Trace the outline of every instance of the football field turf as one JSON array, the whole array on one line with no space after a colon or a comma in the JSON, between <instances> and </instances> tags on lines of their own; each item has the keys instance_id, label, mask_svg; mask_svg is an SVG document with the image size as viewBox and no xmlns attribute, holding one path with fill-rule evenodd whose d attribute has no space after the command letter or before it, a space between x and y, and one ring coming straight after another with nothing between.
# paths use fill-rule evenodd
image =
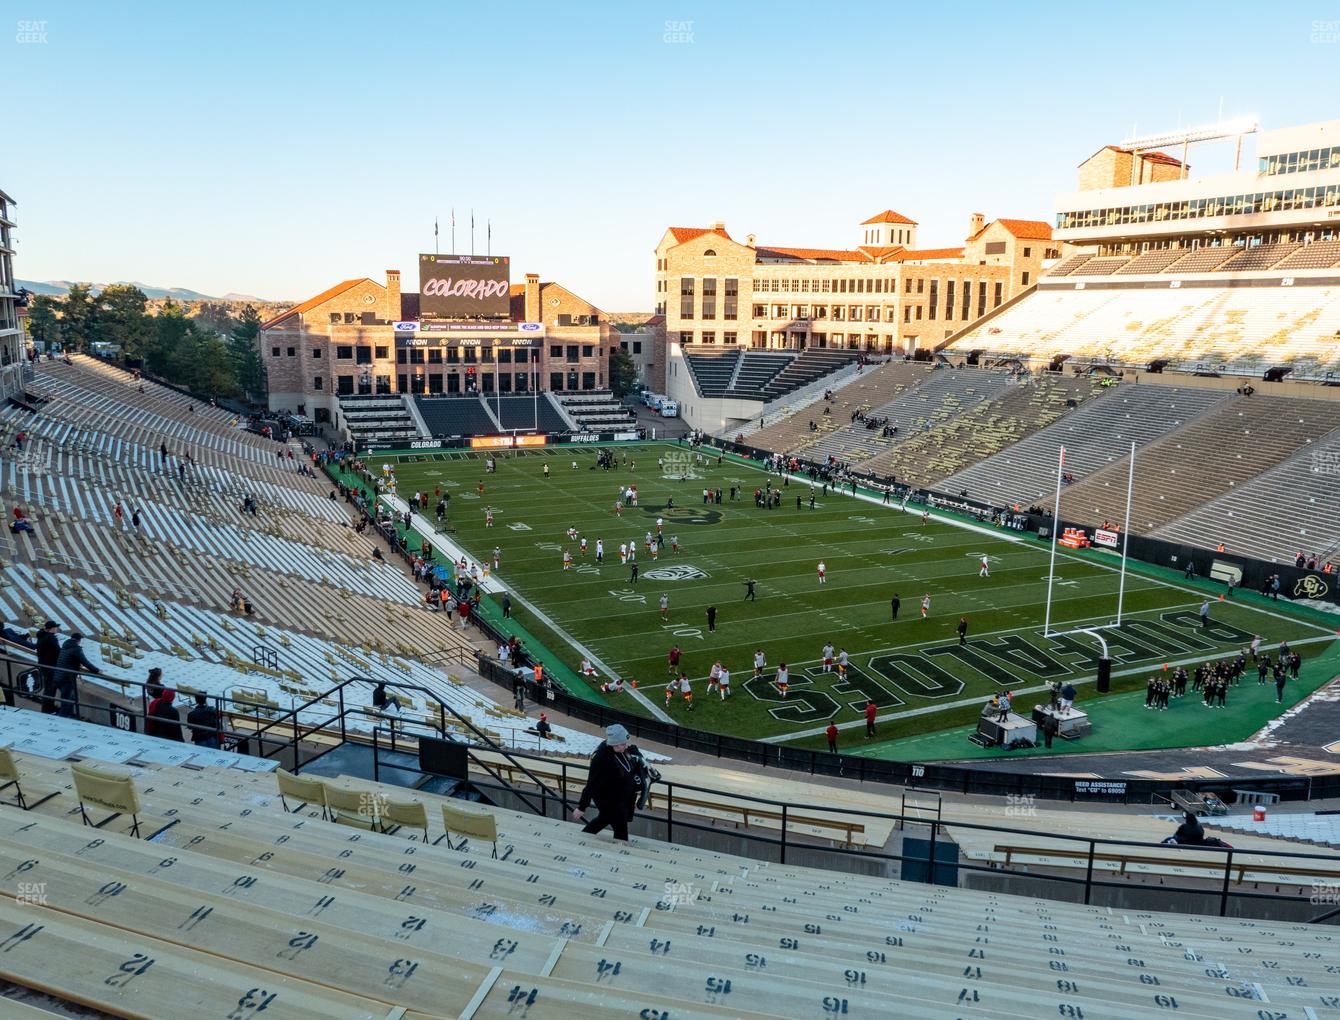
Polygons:
<instances>
[{"instance_id":1,"label":"football field turf","mask_svg":"<svg viewBox=\"0 0 1340 1020\"><path fill-rule=\"evenodd\" d=\"M499 578L515 591L515 615L572 668L588 653L601 676L637 680L640 695L684 725L742 736L821 746L827 722L859 727L867 699L879 705L881 738L943 729L975 719L981 702L997 690L1038 690L1048 680L1092 681L1099 642L1078 627L1104 627L1115 618L1118 557L1058 550L1050 638L1043 631L1049 545L1033 536L935 515L923 524L920 510L812 488L802 475L785 481L737 458L698 457L688 446L638 444L612 447L617 469L595 469L597 447L556 447L498 456L496 474L487 474L481 452L437 451L375 459L394 462L401 497L419 490L449 492L453 538L481 563L501 550ZM1258 633L1269 646L1286 638L1306 657L1332 639L1335 630L1261 602L1218 601L1218 587L1127 573L1123 627L1103 630L1113 661L1115 691L1140 686L1165 664L1194 666L1243 647ZM677 643L695 694L692 713L678 696L666 705L667 653ZM706 691L707 670L718 659L731 670L733 694L725 703ZM828 641L851 658L847 676L822 671L821 649ZM780 508L756 508L752 492L769 484L783 492ZM619 558L619 543L636 544L640 577L635 584ZM664 518L665 550L653 561L644 541ZM639 505L614 512L619 488L637 485ZM790 668L790 692L784 699L772 682L781 662ZM703 505L703 488L726 489L722 504ZM632 711L648 711L625 692L610 703ZM768 662L762 678L753 678L753 655L761 648ZM1197 610L1207 596L1212 602L1211 625L1203 629ZM962 616L968 620L967 643L961 645L956 628ZM746 600L746 578L757 580L757 600ZM932 607L922 620L919 601L929 592ZM707 607L717 607L715 632L708 628ZM990 577L978 577L981 557L989 558ZM662 594L669 598L668 621L658 609ZM604 563L596 564L596 540L604 542ZM892 619L891 598L902 599L897 621ZM819 584L816 567L826 563L827 583ZM573 569L562 569L563 551L572 553ZM585 555L569 529L588 539ZM495 525L486 528L486 508L492 508Z\"/></svg>"}]
</instances>

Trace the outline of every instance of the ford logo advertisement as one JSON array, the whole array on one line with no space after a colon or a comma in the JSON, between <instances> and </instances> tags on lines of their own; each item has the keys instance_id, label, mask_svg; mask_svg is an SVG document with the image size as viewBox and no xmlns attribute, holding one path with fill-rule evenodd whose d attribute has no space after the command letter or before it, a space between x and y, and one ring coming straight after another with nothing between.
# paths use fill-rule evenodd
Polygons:
<instances>
[{"instance_id":1,"label":"ford logo advertisement","mask_svg":"<svg viewBox=\"0 0 1340 1020\"><path fill-rule=\"evenodd\" d=\"M413 333L418 330L418 321L397 321L393 323L393 328L396 333Z\"/></svg>"},{"instance_id":2,"label":"ford logo advertisement","mask_svg":"<svg viewBox=\"0 0 1340 1020\"><path fill-rule=\"evenodd\" d=\"M527 332L532 332L542 330L542 323L532 322L520 322L517 327L520 331Z\"/></svg>"}]
</instances>

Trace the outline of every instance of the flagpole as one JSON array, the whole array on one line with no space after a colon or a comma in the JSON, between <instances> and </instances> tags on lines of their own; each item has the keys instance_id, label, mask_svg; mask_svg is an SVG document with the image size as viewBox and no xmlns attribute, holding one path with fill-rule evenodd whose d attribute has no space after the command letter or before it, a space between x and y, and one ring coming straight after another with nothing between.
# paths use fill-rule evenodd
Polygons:
<instances>
[{"instance_id":1,"label":"flagpole","mask_svg":"<svg viewBox=\"0 0 1340 1020\"><path fill-rule=\"evenodd\" d=\"M491 219L487 220L486 247L486 255L491 256Z\"/></svg>"},{"instance_id":2,"label":"flagpole","mask_svg":"<svg viewBox=\"0 0 1340 1020\"><path fill-rule=\"evenodd\" d=\"M1053 516L1052 539L1044 627L1044 637L1050 637L1050 622L1053 586L1055 573L1056 550L1059 537L1060 521L1060 501L1064 462L1064 445L1059 452L1055 500L1053 510Z\"/></svg>"},{"instance_id":3,"label":"flagpole","mask_svg":"<svg viewBox=\"0 0 1340 1020\"><path fill-rule=\"evenodd\" d=\"M470 238L471 256L473 257L475 253L475 236L474 238L475 222L474 212L472 208L471 212L470 233Z\"/></svg>"},{"instance_id":4,"label":"flagpole","mask_svg":"<svg viewBox=\"0 0 1340 1020\"><path fill-rule=\"evenodd\" d=\"M1120 575L1116 624L1120 627L1122 620L1123 602L1127 563L1127 548L1131 524L1130 520L1133 488L1133 480L1136 449L1135 443L1132 441L1128 477L1128 488L1125 517L1123 525L1121 570Z\"/></svg>"},{"instance_id":5,"label":"flagpole","mask_svg":"<svg viewBox=\"0 0 1340 1020\"><path fill-rule=\"evenodd\" d=\"M435 245L435 254L440 254L439 239L439 221L437 217L435 217L434 229Z\"/></svg>"}]
</instances>

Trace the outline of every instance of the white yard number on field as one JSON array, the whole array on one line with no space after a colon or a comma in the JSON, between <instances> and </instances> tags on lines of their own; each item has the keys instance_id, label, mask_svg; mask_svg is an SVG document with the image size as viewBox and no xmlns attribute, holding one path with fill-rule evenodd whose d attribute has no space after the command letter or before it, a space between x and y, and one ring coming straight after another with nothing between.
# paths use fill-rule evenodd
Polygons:
<instances>
[{"instance_id":1,"label":"white yard number on field","mask_svg":"<svg viewBox=\"0 0 1340 1020\"><path fill-rule=\"evenodd\" d=\"M610 590L609 593L621 602L646 604L646 596L629 589L621 589L619 590Z\"/></svg>"},{"instance_id":2,"label":"white yard number on field","mask_svg":"<svg viewBox=\"0 0 1340 1020\"><path fill-rule=\"evenodd\" d=\"M1057 586L1076 586L1079 582L1072 580L1065 580L1059 575L1044 575L1039 579L1045 582L1050 580L1054 581Z\"/></svg>"},{"instance_id":3,"label":"white yard number on field","mask_svg":"<svg viewBox=\"0 0 1340 1020\"><path fill-rule=\"evenodd\" d=\"M672 624L663 624L663 629L669 630L673 636L687 638L695 638L699 640L703 640L702 632L700 628L695 628Z\"/></svg>"}]
</instances>

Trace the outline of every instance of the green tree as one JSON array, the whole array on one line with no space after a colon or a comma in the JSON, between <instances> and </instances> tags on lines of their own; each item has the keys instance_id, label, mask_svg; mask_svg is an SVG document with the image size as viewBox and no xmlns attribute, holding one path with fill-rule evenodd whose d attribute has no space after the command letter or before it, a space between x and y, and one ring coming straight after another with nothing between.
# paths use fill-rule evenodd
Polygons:
<instances>
[{"instance_id":1,"label":"green tree","mask_svg":"<svg viewBox=\"0 0 1340 1020\"><path fill-rule=\"evenodd\" d=\"M616 398L621 398L633 390L636 384L637 376L637 370L635 364L629 354L621 346L617 346L612 349L609 361L609 381L611 390Z\"/></svg>"},{"instance_id":2,"label":"green tree","mask_svg":"<svg viewBox=\"0 0 1340 1020\"><path fill-rule=\"evenodd\" d=\"M234 362L228 343L212 330L193 324L189 328L188 340L192 353L188 376L183 380L192 392L206 398L228 397L237 393L238 385Z\"/></svg>"},{"instance_id":3,"label":"green tree","mask_svg":"<svg viewBox=\"0 0 1340 1020\"><path fill-rule=\"evenodd\" d=\"M260 315L255 307L249 304L243 310L230 334L229 346L238 385L246 397L253 400L262 398L266 391L266 379L259 349Z\"/></svg>"},{"instance_id":4,"label":"green tree","mask_svg":"<svg viewBox=\"0 0 1340 1020\"><path fill-rule=\"evenodd\" d=\"M28 329L31 341L48 345L59 343L62 334L58 314L63 306L59 298L47 295L37 295L30 299L28 313Z\"/></svg>"},{"instance_id":5,"label":"green tree","mask_svg":"<svg viewBox=\"0 0 1340 1020\"><path fill-rule=\"evenodd\" d=\"M123 356L135 358L143 356L151 331L151 318L146 311L147 299L143 292L131 284L114 284L105 288L95 301L96 323L95 334L99 340L118 345L122 351Z\"/></svg>"},{"instance_id":6,"label":"green tree","mask_svg":"<svg viewBox=\"0 0 1340 1020\"><path fill-rule=\"evenodd\" d=\"M62 304L62 330L64 341L67 346L79 351L85 351L92 340L96 338L96 310L90 283L77 283L72 286Z\"/></svg>"}]
</instances>

